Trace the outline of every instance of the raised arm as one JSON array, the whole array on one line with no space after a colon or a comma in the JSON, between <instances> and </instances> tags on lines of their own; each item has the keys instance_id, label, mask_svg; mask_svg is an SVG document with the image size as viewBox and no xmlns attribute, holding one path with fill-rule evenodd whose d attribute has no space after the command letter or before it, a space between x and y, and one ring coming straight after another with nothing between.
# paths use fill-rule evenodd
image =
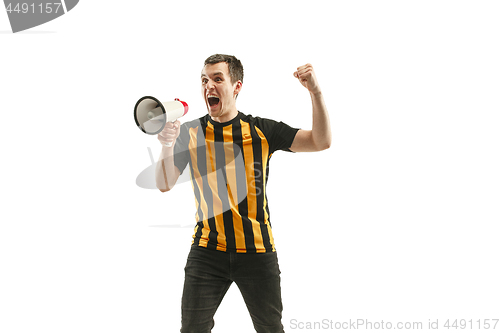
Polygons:
<instances>
[{"instance_id":1,"label":"raised arm","mask_svg":"<svg viewBox=\"0 0 500 333\"><path fill-rule=\"evenodd\" d=\"M318 83L314 70L311 64L306 64L306 65L298 67L294 75L305 88L307 88L310 94L312 102L312 115L313 119L312 126L312 130L299 130L296 135L290 149L295 152L311 152L324 150L330 147L332 139L330 123L328 114L321 90Z\"/></svg>"}]
</instances>

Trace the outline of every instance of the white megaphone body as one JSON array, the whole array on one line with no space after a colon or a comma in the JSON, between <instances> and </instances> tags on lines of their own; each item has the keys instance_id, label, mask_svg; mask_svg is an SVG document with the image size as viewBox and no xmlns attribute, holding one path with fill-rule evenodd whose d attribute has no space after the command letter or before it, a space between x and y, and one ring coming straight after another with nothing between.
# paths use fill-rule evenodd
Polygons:
<instances>
[{"instance_id":1,"label":"white megaphone body","mask_svg":"<svg viewBox=\"0 0 500 333\"><path fill-rule=\"evenodd\" d=\"M134 118L137 125L144 133L152 135L158 134L164 129L166 122L172 122L185 115L188 111L188 107L187 103L176 99L174 101L162 102L155 98L150 96L145 96L138 100L134 109Z\"/></svg>"}]
</instances>

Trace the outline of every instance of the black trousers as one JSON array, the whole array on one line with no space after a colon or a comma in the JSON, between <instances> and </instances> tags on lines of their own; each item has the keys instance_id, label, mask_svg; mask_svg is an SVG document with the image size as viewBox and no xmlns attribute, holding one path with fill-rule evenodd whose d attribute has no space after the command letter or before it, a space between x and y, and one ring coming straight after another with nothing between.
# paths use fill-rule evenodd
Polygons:
<instances>
[{"instance_id":1,"label":"black trousers","mask_svg":"<svg viewBox=\"0 0 500 333\"><path fill-rule=\"evenodd\" d=\"M282 311L280 280L280 272L276 252L268 253L235 253L212 250L197 246L192 246L185 267L185 279L182 300L182 333L210 333L214 325L213 317L224 296L232 283L236 283L243 297L251 317L255 330L259 333L280 333L284 332L281 321ZM238 326L233 331L238 332Z\"/></svg>"}]
</instances>

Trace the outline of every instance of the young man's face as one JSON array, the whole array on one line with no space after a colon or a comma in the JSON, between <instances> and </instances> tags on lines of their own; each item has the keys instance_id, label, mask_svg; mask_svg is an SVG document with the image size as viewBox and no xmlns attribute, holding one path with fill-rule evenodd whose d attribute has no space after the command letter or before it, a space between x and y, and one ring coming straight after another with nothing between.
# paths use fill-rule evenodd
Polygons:
<instances>
[{"instance_id":1,"label":"young man's face","mask_svg":"<svg viewBox=\"0 0 500 333\"><path fill-rule=\"evenodd\" d=\"M224 62L213 64L209 64L204 67L201 74L202 90L203 97L207 106L208 112L211 117L220 118L236 112L235 100L237 95L241 89L242 84L240 80L233 84L229 75L228 63Z\"/></svg>"}]
</instances>

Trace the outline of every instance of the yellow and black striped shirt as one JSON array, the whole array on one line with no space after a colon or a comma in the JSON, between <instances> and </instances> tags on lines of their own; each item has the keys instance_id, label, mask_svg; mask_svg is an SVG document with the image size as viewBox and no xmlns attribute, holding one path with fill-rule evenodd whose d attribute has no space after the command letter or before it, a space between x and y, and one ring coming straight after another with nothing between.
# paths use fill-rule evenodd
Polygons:
<instances>
[{"instance_id":1,"label":"yellow and black striped shirt","mask_svg":"<svg viewBox=\"0 0 500 333\"><path fill-rule=\"evenodd\" d=\"M270 221L270 216L266 193L266 185L269 173L269 159L276 150L288 151L298 130L283 123L238 112L237 116L227 123L214 122L208 115L181 125L181 130L174 149L174 163L181 172L189 165L191 181L195 197L197 222L193 237L193 244L217 250L243 253L274 252L275 250Z\"/></svg>"}]
</instances>

